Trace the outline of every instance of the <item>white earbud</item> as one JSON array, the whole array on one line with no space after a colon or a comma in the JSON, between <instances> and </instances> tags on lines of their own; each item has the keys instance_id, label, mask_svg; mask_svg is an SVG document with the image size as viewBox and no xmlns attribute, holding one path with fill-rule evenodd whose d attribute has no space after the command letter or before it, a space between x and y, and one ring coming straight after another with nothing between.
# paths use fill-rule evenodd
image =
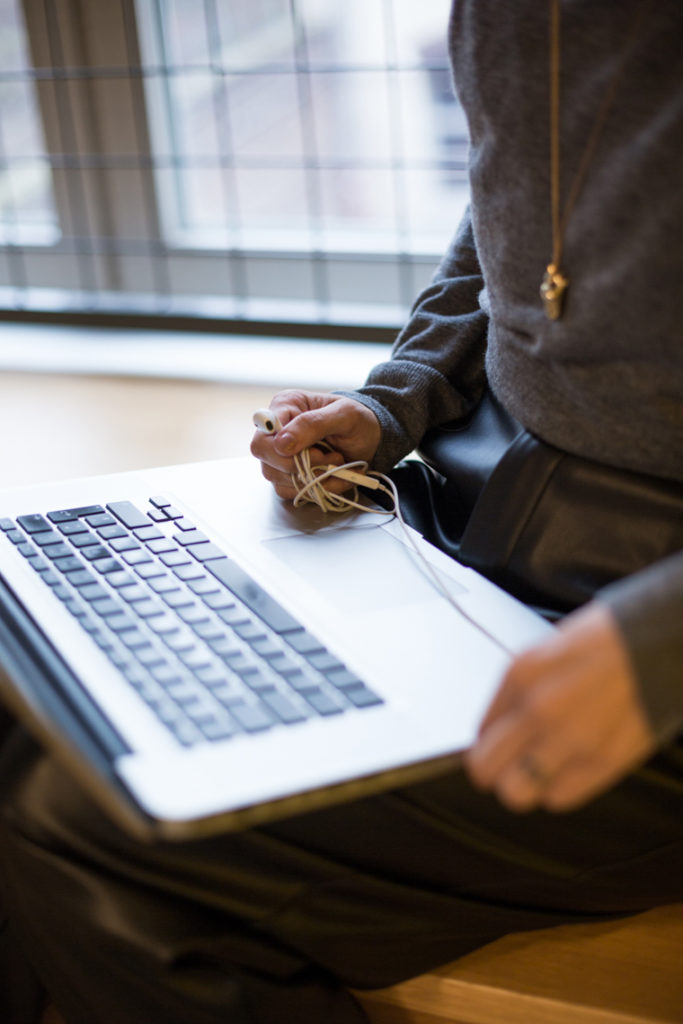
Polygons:
<instances>
[{"instance_id":1,"label":"white earbud","mask_svg":"<svg viewBox=\"0 0 683 1024\"><path fill-rule=\"evenodd\" d=\"M269 409L259 409L253 415L253 422L256 428L261 431L268 434L273 434L282 429L282 425L277 415Z\"/></svg>"}]
</instances>

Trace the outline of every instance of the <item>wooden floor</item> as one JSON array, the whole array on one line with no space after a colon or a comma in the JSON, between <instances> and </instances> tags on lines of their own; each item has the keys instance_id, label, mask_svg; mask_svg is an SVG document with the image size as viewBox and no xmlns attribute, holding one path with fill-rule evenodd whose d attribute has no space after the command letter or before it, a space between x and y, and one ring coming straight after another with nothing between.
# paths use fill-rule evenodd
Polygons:
<instances>
[{"instance_id":1,"label":"wooden floor","mask_svg":"<svg viewBox=\"0 0 683 1024\"><path fill-rule=\"evenodd\" d=\"M162 465L247 454L252 431L251 414L256 408L267 405L277 388L163 379L23 373L0 374L0 487Z\"/></svg>"}]
</instances>

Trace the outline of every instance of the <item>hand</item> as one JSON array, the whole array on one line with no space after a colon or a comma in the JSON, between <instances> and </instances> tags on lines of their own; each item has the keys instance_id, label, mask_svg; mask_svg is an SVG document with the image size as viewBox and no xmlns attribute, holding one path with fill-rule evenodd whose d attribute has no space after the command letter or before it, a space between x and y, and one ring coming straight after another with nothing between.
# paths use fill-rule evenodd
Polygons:
<instances>
[{"instance_id":1,"label":"hand","mask_svg":"<svg viewBox=\"0 0 683 1024\"><path fill-rule=\"evenodd\" d=\"M522 811L540 807L556 811L574 809L613 784L653 753L656 741L641 706L628 655L609 608L595 601L564 619L552 637L514 659L482 723L477 741L465 757L465 766L474 783L482 789L491 790L512 810Z\"/></svg>"},{"instance_id":2,"label":"hand","mask_svg":"<svg viewBox=\"0 0 683 1024\"><path fill-rule=\"evenodd\" d=\"M294 499L297 489L290 478L296 471L293 456L307 448L312 448L311 465L341 465L345 462L360 460L370 462L378 447L381 434L379 422L373 412L361 403L346 397L323 393L294 390L286 390L275 396L270 407L278 416L284 428L275 435L267 435L257 431L251 442L251 453L261 461L263 475L270 481L281 498L289 500ZM345 481L330 478L324 485L331 492L342 493L353 486ZM336 451L326 453L313 447L323 440Z\"/></svg>"}]
</instances>

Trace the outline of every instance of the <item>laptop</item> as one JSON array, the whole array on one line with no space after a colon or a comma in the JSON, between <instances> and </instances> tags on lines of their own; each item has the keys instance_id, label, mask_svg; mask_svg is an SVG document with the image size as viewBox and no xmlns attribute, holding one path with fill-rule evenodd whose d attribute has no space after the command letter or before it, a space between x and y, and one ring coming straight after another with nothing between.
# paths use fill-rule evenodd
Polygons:
<instances>
[{"instance_id":1,"label":"laptop","mask_svg":"<svg viewBox=\"0 0 683 1024\"><path fill-rule=\"evenodd\" d=\"M460 566L414 533L419 559L396 518L363 511L331 516L311 505L295 509L277 498L250 457L106 475L0 492L0 698L121 826L142 838L184 839L242 828L413 782L452 768L470 744L513 652L539 641L551 628L543 619L472 570ZM434 585L423 559L435 570L451 601Z\"/></svg>"}]
</instances>

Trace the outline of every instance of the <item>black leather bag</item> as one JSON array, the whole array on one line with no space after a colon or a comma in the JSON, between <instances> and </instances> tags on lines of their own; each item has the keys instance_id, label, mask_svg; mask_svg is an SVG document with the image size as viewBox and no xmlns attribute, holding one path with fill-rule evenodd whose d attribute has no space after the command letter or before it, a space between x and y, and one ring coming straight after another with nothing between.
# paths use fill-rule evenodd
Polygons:
<instances>
[{"instance_id":1,"label":"black leather bag","mask_svg":"<svg viewBox=\"0 0 683 1024\"><path fill-rule=\"evenodd\" d=\"M554 618L589 600L598 589L683 548L683 483L619 469L561 451L528 432L488 393L469 420L427 433L418 451L424 462L404 463L394 471L407 519L431 541L464 564L473 567L515 595Z\"/></svg>"}]
</instances>

